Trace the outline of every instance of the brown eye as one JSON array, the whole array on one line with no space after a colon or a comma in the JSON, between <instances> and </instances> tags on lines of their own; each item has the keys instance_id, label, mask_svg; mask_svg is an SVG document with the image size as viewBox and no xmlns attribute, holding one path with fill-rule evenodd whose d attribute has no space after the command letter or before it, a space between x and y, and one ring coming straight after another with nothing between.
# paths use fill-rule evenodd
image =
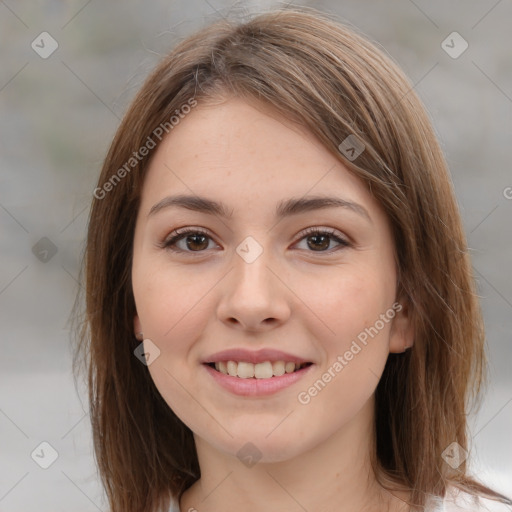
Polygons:
<instances>
[{"instance_id":1,"label":"brown eye","mask_svg":"<svg viewBox=\"0 0 512 512\"><path fill-rule=\"evenodd\" d=\"M305 232L305 235L301 240L307 239L307 247L313 252L333 252L339 249L335 248L332 250L328 250L332 241L335 241L341 247L348 247L350 244L346 240L335 234L335 231L331 230L323 230L316 228L311 228Z\"/></svg>"},{"instance_id":2,"label":"brown eye","mask_svg":"<svg viewBox=\"0 0 512 512\"><path fill-rule=\"evenodd\" d=\"M162 247L170 250L174 252L204 252L208 247L211 237L201 230L193 229L187 229L185 230L176 230L171 237L167 239L162 243ZM185 241L185 245L180 247L176 245L183 240Z\"/></svg>"},{"instance_id":3,"label":"brown eye","mask_svg":"<svg viewBox=\"0 0 512 512\"><path fill-rule=\"evenodd\" d=\"M199 254L205 252L209 246L209 242L213 240L208 233L199 229L185 228L186 229L176 230L164 241L159 246L176 253L194 253ZM336 231L316 228L310 228L304 232L300 241L307 240L307 248L308 252L324 253L332 253L342 248L350 246L350 243L336 234ZM332 242L338 243L338 247L329 249Z\"/></svg>"},{"instance_id":4,"label":"brown eye","mask_svg":"<svg viewBox=\"0 0 512 512\"><path fill-rule=\"evenodd\" d=\"M190 235L185 238L187 247L188 248L194 251L197 250L202 251L200 250L205 249L209 246L208 245L207 237L203 235ZM206 243L205 245L205 241L206 239Z\"/></svg>"},{"instance_id":5,"label":"brown eye","mask_svg":"<svg viewBox=\"0 0 512 512\"><path fill-rule=\"evenodd\" d=\"M324 250L328 248L330 244L330 238L329 236L321 235L313 235L308 237L308 238L310 242L308 242L308 247L309 247L316 250L317 248L321 250Z\"/></svg>"}]
</instances>

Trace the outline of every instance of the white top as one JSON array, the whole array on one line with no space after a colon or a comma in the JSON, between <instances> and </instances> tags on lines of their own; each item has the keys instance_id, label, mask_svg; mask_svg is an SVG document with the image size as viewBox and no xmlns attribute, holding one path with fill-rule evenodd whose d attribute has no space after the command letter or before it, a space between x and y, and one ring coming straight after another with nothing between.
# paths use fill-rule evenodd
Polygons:
<instances>
[{"instance_id":1,"label":"white top","mask_svg":"<svg viewBox=\"0 0 512 512\"><path fill-rule=\"evenodd\" d=\"M493 500L479 497L479 507L474 504L472 495L459 490L453 487L449 487L444 500L440 498L432 498L430 504L426 507L425 512L512 512L512 505L507 505ZM168 512L189 512L187 511L180 511L177 503L172 505ZM194 512L192 508L191 512Z\"/></svg>"}]
</instances>

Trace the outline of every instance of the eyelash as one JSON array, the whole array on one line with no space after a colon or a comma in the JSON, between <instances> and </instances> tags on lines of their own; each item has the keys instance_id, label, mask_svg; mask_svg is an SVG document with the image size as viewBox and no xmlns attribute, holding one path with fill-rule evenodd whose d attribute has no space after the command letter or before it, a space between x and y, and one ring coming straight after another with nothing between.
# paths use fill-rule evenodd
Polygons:
<instances>
[{"instance_id":1,"label":"eyelash","mask_svg":"<svg viewBox=\"0 0 512 512\"><path fill-rule=\"evenodd\" d=\"M174 231L162 242L158 244L160 248L168 250L175 253L187 253L195 255L200 255L207 250L197 251L191 251L172 248L178 241L187 237L187 235L203 235L208 238L212 239L208 232L200 228L182 228ZM337 248L325 251L308 251L306 252L330 254L342 248L346 248L352 245L346 240L336 235L336 231L330 228L320 228L312 227L306 229L301 235L300 241L310 236L318 236L327 235L340 244L341 245Z\"/></svg>"}]
</instances>

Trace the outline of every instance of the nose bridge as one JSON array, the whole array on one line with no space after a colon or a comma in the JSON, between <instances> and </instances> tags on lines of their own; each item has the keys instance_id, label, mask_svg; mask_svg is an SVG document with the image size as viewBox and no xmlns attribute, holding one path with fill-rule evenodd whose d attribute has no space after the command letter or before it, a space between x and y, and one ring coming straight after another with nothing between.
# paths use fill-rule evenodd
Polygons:
<instances>
[{"instance_id":1,"label":"nose bridge","mask_svg":"<svg viewBox=\"0 0 512 512\"><path fill-rule=\"evenodd\" d=\"M272 286L271 280L272 272L268 269L271 264L271 251L268 244L264 246L264 241L260 242L250 235L237 246L233 263L235 267L234 272L233 280L235 288L240 290L263 296L269 293ZM259 237L261 241L263 237Z\"/></svg>"},{"instance_id":2,"label":"nose bridge","mask_svg":"<svg viewBox=\"0 0 512 512\"><path fill-rule=\"evenodd\" d=\"M219 318L223 320L233 322L233 319L247 328L254 329L261 327L266 320L271 319L282 321L287 317L289 310L284 292L286 288L279 285L279 280L271 269L278 266L272 257L272 252L265 242L259 243L254 237L248 237L236 247L236 252L233 256L232 269L224 287L218 310Z\"/></svg>"}]
</instances>

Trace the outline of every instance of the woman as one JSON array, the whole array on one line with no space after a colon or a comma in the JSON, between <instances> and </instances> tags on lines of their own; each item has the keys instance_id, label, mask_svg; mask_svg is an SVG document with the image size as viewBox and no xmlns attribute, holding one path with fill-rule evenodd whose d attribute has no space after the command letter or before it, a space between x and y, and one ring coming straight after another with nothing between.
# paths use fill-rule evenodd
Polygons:
<instances>
[{"instance_id":1,"label":"woman","mask_svg":"<svg viewBox=\"0 0 512 512\"><path fill-rule=\"evenodd\" d=\"M94 194L85 255L86 318L75 358L87 360L95 452L112 511L216 511L305 510L368 511L443 510L475 510L484 505L508 511L512 502L468 475L467 401L478 396L485 373L484 334L464 235L446 164L425 110L405 76L385 54L357 33L317 12L305 8L277 10L238 25L222 20L183 40L158 66L140 90L120 125L107 156Z\"/></svg>"}]
</instances>

